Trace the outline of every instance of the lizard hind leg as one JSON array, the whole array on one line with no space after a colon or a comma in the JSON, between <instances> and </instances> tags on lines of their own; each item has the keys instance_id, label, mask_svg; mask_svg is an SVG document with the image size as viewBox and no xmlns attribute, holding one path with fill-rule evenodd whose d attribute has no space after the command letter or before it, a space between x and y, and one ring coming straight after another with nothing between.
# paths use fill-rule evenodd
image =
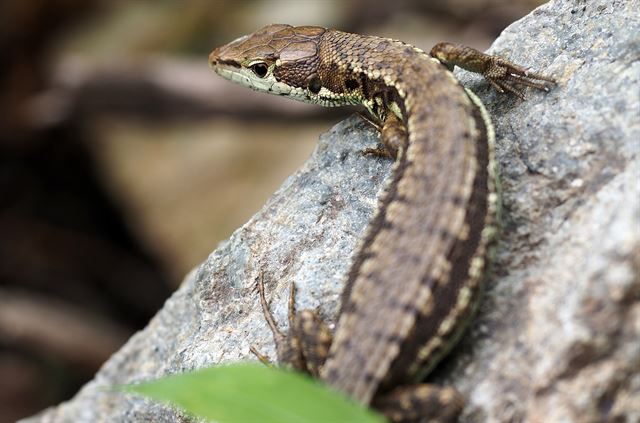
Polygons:
<instances>
[{"instance_id":1,"label":"lizard hind leg","mask_svg":"<svg viewBox=\"0 0 640 423\"><path fill-rule=\"evenodd\" d=\"M399 422L406 423L410 422L427 421L433 423L449 423L456 422L461 411L464 406L464 399L453 387L443 387L431 384L418 384L398 387L387 393L375 397L371 406L377 409L392 422Z\"/></svg>"},{"instance_id":2,"label":"lizard hind leg","mask_svg":"<svg viewBox=\"0 0 640 423\"><path fill-rule=\"evenodd\" d=\"M285 334L278 328L273 315L270 310L265 296L264 281L262 275L257 282L263 314L273 335L279 363L289 366L297 370L308 373L315 377L319 376L319 370L326 358L332 341L332 335L329 329L313 310L303 310L297 314L295 307L295 285L291 284L288 308L289 333ZM263 363L269 364L268 359L251 346L250 351Z\"/></svg>"},{"instance_id":3,"label":"lizard hind leg","mask_svg":"<svg viewBox=\"0 0 640 423\"><path fill-rule=\"evenodd\" d=\"M316 312L309 310L303 310L296 316L293 331L300 345L306 366L306 371L314 377L319 378L320 369L324 363L328 355L332 340L332 334L327 326L319 317Z\"/></svg>"}]
</instances>

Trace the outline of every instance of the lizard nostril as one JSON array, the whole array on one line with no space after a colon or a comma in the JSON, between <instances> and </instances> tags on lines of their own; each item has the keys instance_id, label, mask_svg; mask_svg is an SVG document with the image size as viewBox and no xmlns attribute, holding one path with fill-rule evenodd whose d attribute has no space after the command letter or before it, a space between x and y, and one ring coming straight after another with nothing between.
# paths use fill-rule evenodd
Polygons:
<instances>
[{"instance_id":1,"label":"lizard nostril","mask_svg":"<svg viewBox=\"0 0 640 423\"><path fill-rule=\"evenodd\" d=\"M219 49L216 49L212 51L208 57L208 62L210 67L212 67L216 65L219 57L218 52Z\"/></svg>"}]
</instances>

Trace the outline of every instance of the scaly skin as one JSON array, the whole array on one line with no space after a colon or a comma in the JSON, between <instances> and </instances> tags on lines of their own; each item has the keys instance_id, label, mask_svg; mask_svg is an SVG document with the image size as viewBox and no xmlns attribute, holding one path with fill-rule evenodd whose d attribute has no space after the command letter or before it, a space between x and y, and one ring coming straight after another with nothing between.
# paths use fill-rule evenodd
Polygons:
<instances>
[{"instance_id":1,"label":"scaly skin","mask_svg":"<svg viewBox=\"0 0 640 423\"><path fill-rule=\"evenodd\" d=\"M537 80L553 81L541 75L531 74L513 64L464 47L441 43L429 54L399 41L320 28L271 25L214 50L209 57L210 66L220 75L251 88L326 106L362 104L382 126L382 148L369 151L397 158L392 175L349 272L343 295L340 317L326 361L322 364L329 342L326 330L313 314L304 311L291 323L292 338L280 333L271 318L261 289L264 310L277 340L279 360L308 371L365 405L372 403L393 420L411 420L419 417L455 419L464 403L455 391L422 384L410 390L403 386L417 382L428 373L455 343L472 315L480 295L487 254L492 238L497 205L493 143L493 130L486 111L476 96L464 89L447 68L456 65L482 72L498 90L523 94L513 84L547 88ZM322 341L313 341L311 334L322 333Z\"/></svg>"}]
</instances>

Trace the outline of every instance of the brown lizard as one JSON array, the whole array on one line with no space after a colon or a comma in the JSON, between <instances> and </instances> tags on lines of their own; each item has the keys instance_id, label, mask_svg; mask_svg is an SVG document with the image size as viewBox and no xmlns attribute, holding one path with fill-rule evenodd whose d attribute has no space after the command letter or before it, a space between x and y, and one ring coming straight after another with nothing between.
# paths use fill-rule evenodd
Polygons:
<instances>
[{"instance_id":1,"label":"brown lizard","mask_svg":"<svg viewBox=\"0 0 640 423\"><path fill-rule=\"evenodd\" d=\"M511 62L451 43L438 43L429 53L399 41L310 26L271 25L214 50L209 57L209 64L219 75L254 89L325 106L363 104L380 128L382 145L365 153L396 158L393 173L379 200L378 208L350 268L343 294L339 318L334 337L312 311L294 312L293 286L290 301L290 334L285 336L277 327L266 303L262 281L258 282L263 309L276 341L279 361L308 372L361 403L374 405L393 421L454 420L465 403L453 388L417 383L425 377L457 341L476 308L494 234L498 203L493 129L486 110L476 95L462 87L451 72L455 65L483 75L499 92L508 91L524 99L519 85L545 90L554 79L527 71Z\"/></svg>"}]
</instances>

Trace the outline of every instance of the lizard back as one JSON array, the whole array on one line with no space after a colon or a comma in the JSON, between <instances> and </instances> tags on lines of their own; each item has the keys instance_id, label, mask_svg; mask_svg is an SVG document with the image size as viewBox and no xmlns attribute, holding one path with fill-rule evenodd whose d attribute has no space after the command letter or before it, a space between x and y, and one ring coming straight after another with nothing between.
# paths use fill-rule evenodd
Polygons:
<instances>
[{"instance_id":1,"label":"lizard back","mask_svg":"<svg viewBox=\"0 0 640 423\"><path fill-rule=\"evenodd\" d=\"M486 125L481 109L442 65L419 50L401 42L373 37L363 37L337 31L327 31L320 43L320 53L334 70L349 75L358 75L365 101L381 95L386 103L394 102L400 110L408 135L406 147L400 151L390 180L380 198L377 211L351 267L343 295L341 312L328 358L320 375L331 385L367 404L383 383L392 386L415 379L427 367L433 367L459 332L460 324L471 310L482 270L485 243L482 232L490 218L487 196L494 189L489 174L489 150Z\"/></svg>"}]
</instances>

